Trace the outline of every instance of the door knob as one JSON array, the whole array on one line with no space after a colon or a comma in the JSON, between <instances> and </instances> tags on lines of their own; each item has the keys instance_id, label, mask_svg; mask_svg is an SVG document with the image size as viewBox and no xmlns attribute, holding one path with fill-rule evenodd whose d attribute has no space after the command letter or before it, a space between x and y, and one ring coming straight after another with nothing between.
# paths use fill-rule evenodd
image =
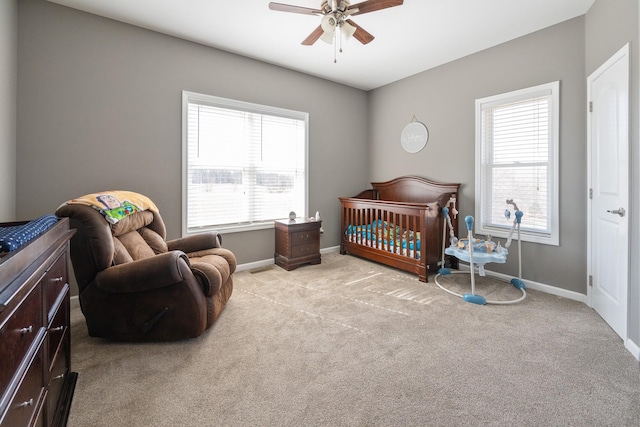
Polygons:
<instances>
[{"instance_id":1,"label":"door knob","mask_svg":"<svg viewBox=\"0 0 640 427\"><path fill-rule=\"evenodd\" d=\"M606 211L613 214L617 214L621 217L625 217L624 216L626 212L625 209L621 207L622 208L620 208L616 210L608 210Z\"/></svg>"}]
</instances>

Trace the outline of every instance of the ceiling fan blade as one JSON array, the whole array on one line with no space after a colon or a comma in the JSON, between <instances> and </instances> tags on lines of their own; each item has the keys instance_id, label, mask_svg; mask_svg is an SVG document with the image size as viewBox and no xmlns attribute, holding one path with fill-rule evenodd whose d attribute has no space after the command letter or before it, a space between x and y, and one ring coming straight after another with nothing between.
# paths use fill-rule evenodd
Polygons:
<instances>
[{"instance_id":1,"label":"ceiling fan blade","mask_svg":"<svg viewBox=\"0 0 640 427\"><path fill-rule=\"evenodd\" d=\"M355 33L354 31L353 37L359 41L363 44L367 44L371 42L374 38L374 36L365 30L357 24L356 24L353 20L349 19L344 22L346 22L356 28Z\"/></svg>"},{"instance_id":2,"label":"ceiling fan blade","mask_svg":"<svg viewBox=\"0 0 640 427\"><path fill-rule=\"evenodd\" d=\"M296 13L302 14L313 15L322 15L324 14L322 10L303 7L279 3L271 2L269 4L269 9L277 11Z\"/></svg>"},{"instance_id":3,"label":"ceiling fan blade","mask_svg":"<svg viewBox=\"0 0 640 427\"><path fill-rule=\"evenodd\" d=\"M308 46L312 45L322 36L324 32L321 26L319 26L300 44Z\"/></svg>"},{"instance_id":4,"label":"ceiling fan blade","mask_svg":"<svg viewBox=\"0 0 640 427\"><path fill-rule=\"evenodd\" d=\"M352 16L372 12L379 10L388 8L398 6L403 4L403 0L368 0L348 7L347 11L354 11L348 15Z\"/></svg>"}]
</instances>

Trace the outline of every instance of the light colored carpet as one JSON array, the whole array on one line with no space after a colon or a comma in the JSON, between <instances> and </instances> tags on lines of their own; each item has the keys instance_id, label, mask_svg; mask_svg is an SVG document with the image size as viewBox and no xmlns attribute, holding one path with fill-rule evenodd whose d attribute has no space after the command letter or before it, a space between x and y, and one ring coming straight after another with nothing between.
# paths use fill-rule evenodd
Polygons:
<instances>
[{"instance_id":1,"label":"light colored carpet","mask_svg":"<svg viewBox=\"0 0 640 427\"><path fill-rule=\"evenodd\" d=\"M72 368L79 373L68 426L453 426L474 425L519 426L640 426L640 372L638 364L619 338L593 310L581 303L531 290L523 304L503 306L478 306L465 302L411 275L351 256L324 254L321 265L305 266L290 272L275 266L251 272L236 273L234 293L215 326L197 339L173 343L138 344L116 343L89 337L76 299L72 304ZM495 280L478 280L478 290L490 299L515 298L521 293L508 284ZM444 279L462 283L459 291L466 292L469 276L457 275Z\"/></svg>"}]
</instances>

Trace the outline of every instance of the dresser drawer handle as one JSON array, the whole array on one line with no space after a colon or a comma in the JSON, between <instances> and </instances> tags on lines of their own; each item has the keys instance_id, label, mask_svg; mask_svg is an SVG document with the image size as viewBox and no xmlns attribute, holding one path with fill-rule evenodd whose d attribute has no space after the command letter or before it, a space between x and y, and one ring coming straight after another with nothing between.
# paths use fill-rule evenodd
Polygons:
<instances>
[{"instance_id":1,"label":"dresser drawer handle","mask_svg":"<svg viewBox=\"0 0 640 427\"><path fill-rule=\"evenodd\" d=\"M53 278L52 281L55 282L61 282L63 281L63 277L61 276L55 278Z\"/></svg>"},{"instance_id":2,"label":"dresser drawer handle","mask_svg":"<svg viewBox=\"0 0 640 427\"><path fill-rule=\"evenodd\" d=\"M29 406L33 406L34 402L33 398L32 398L27 401L21 403L17 405L20 408L28 407Z\"/></svg>"},{"instance_id":3,"label":"dresser drawer handle","mask_svg":"<svg viewBox=\"0 0 640 427\"><path fill-rule=\"evenodd\" d=\"M62 374L58 375L52 378L52 380L54 380L63 379L65 376L65 374Z\"/></svg>"},{"instance_id":4,"label":"dresser drawer handle","mask_svg":"<svg viewBox=\"0 0 640 427\"><path fill-rule=\"evenodd\" d=\"M64 328L64 326L60 326L52 328L51 327L50 332L58 332L63 330Z\"/></svg>"},{"instance_id":5,"label":"dresser drawer handle","mask_svg":"<svg viewBox=\"0 0 640 427\"><path fill-rule=\"evenodd\" d=\"M27 327L19 329L19 332L23 335L28 334L26 333L31 333L33 330L33 326L31 325L28 327Z\"/></svg>"}]
</instances>

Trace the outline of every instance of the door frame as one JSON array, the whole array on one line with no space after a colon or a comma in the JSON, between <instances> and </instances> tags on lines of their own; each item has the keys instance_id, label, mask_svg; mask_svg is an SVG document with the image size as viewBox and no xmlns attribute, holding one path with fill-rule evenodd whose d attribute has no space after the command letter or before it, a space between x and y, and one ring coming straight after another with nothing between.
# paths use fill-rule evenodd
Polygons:
<instances>
[{"instance_id":1,"label":"door frame","mask_svg":"<svg viewBox=\"0 0 640 427\"><path fill-rule=\"evenodd\" d=\"M591 98L591 84L594 79L594 75L600 71L603 71L618 61L626 56L630 67L630 55L629 42L619 50L602 64L587 77L587 192L587 273L586 277L587 289L587 305L593 308L591 279L592 275L592 254L593 244L592 227L593 223L592 212L592 201L591 192L593 187L592 184L592 151L593 147L592 134L592 113L589 111ZM628 109L627 113L628 121L628 147L627 151L628 173L628 186L627 205L630 209L631 203L631 198L630 198L632 185L631 174L631 118L630 110L631 104L631 87L629 84L628 99ZM626 325L624 331L624 336L621 337L626 347L628 341L629 325L629 290L631 282L630 277L631 260L630 253L631 237L627 246L627 291L625 300L626 308L625 312L626 318ZM631 75L629 68L629 79ZM631 215L628 216L630 222Z\"/></svg>"}]
</instances>

